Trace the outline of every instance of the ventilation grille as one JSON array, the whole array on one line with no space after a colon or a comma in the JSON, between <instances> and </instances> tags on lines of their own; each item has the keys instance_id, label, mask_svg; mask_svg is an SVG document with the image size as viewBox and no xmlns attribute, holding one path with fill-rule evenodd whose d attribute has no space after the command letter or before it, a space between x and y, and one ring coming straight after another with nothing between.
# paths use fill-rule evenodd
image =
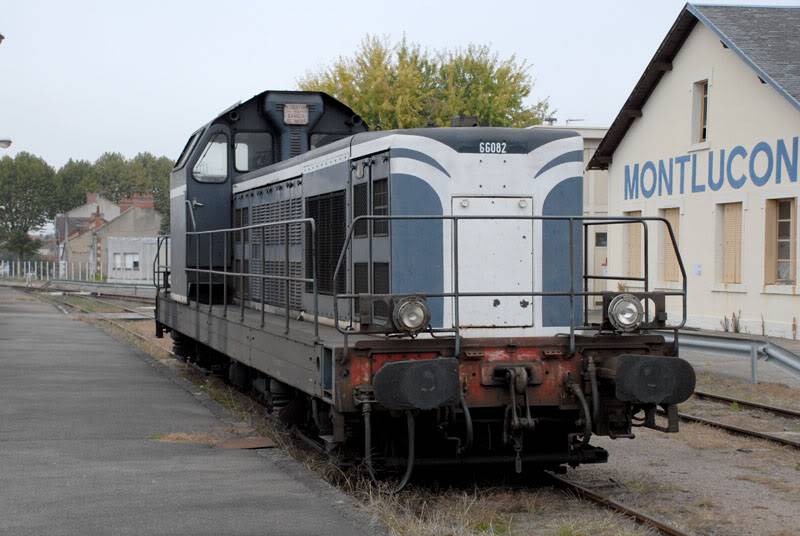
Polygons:
<instances>
[{"instance_id":1,"label":"ventilation grille","mask_svg":"<svg viewBox=\"0 0 800 536\"><path fill-rule=\"evenodd\" d=\"M345 190L308 198L306 205L306 216L315 220L317 233L316 238L316 261L319 292L325 294L333 294L333 277L338 258L344 244L345 234ZM343 294L346 288L344 274L342 269L336 283L336 291ZM306 249L306 258L311 259L311 233L309 228L307 232ZM309 261L306 265L306 277L313 278L312 267ZM310 284L306 290L311 291Z\"/></svg>"},{"instance_id":2,"label":"ventilation grille","mask_svg":"<svg viewBox=\"0 0 800 536\"><path fill-rule=\"evenodd\" d=\"M286 276L285 267L286 225L278 225L259 229L255 229L250 232L249 254L251 273L269 275ZM249 213L250 217L249 225L254 225L299 219L303 218L303 203L301 197L251 205ZM289 277L303 277L303 260L296 258L302 254L303 232L304 223L289 224L288 234L290 250ZM285 281L269 279L263 281L263 296L266 304L285 308ZM303 282L289 282L290 298L290 309L302 310ZM251 278L248 287L251 301L260 303L262 298L262 279Z\"/></svg>"},{"instance_id":3,"label":"ventilation grille","mask_svg":"<svg viewBox=\"0 0 800 536\"><path fill-rule=\"evenodd\" d=\"M266 304L278 307L285 307L286 282L282 280L266 279L263 282L263 297ZM277 260L267 260L262 263L258 259L251 261L252 273L280 276L285 276L285 262ZM291 310L302 310L302 300L303 282L289 281L289 301ZM251 300L260 303L262 298L262 280L254 279L250 285ZM299 261L289 261L289 277L303 277L303 263Z\"/></svg>"},{"instance_id":4,"label":"ventilation grille","mask_svg":"<svg viewBox=\"0 0 800 536\"><path fill-rule=\"evenodd\" d=\"M251 207L252 217L251 225L266 223L299 219L303 218L301 199L295 198L257 205ZM264 232L264 242L266 246L284 245L285 237L285 226L281 225L253 230L253 243L261 244L261 233ZM298 223L289 225L290 244L294 245L301 244L304 224Z\"/></svg>"},{"instance_id":5,"label":"ventilation grille","mask_svg":"<svg viewBox=\"0 0 800 536\"><path fill-rule=\"evenodd\" d=\"M303 129L296 127L291 127L289 130L289 137L290 157L296 156L302 153L302 141Z\"/></svg>"}]
</instances>

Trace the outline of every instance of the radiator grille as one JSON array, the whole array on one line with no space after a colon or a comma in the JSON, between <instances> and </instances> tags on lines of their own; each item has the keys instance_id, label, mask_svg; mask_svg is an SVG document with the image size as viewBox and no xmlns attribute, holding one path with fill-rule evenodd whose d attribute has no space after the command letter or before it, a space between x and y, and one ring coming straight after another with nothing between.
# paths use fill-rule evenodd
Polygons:
<instances>
[{"instance_id":1,"label":"radiator grille","mask_svg":"<svg viewBox=\"0 0 800 536\"><path fill-rule=\"evenodd\" d=\"M259 229L252 230L250 234L250 265L251 273L269 275L286 276L285 267L286 226L278 225ZM303 218L303 203L301 198L293 198L252 205L250 209L250 225L299 219ZM303 277L303 260L296 258L302 254L303 232L304 223L294 223L289 225L288 233L290 250L289 277ZM285 307L285 282L281 280L267 279L263 281L264 303L278 307ZM289 282L289 306L295 310L302 310L303 282ZM252 278L248 286L251 301L260 303L262 298L262 279Z\"/></svg>"},{"instance_id":2,"label":"radiator grille","mask_svg":"<svg viewBox=\"0 0 800 536\"><path fill-rule=\"evenodd\" d=\"M318 285L319 292L325 294L333 294L333 276L340 252L343 246L345 237L345 190L339 191L308 198L306 204L306 215L316 221L316 258ZM336 291L343 294L346 288L344 274L342 269L336 283ZM306 252L306 258L311 259L311 232L307 229ZM309 261L306 265L306 277L313 277L312 268ZM312 291L309 284L307 291Z\"/></svg>"}]
</instances>

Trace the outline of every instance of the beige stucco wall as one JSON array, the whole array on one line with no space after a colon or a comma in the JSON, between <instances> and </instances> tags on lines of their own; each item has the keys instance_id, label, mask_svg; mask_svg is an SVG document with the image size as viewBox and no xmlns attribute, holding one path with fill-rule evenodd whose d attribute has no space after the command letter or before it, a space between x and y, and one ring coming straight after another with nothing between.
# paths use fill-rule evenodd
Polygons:
<instances>
[{"instance_id":1,"label":"beige stucco wall","mask_svg":"<svg viewBox=\"0 0 800 536\"><path fill-rule=\"evenodd\" d=\"M715 34L699 22L673 61L673 69L665 74L615 152L609 171L609 213L618 215L625 211L640 210L647 216L658 216L661 209L676 207L680 209L680 248L688 275L689 325L719 330L722 317L740 311L745 329L752 333L762 333L762 325L767 334L794 337L800 317L800 286L764 286L765 203L769 198L799 197L800 183L789 181L784 167L782 184L776 184L777 140L784 140L791 156L793 139L800 135L800 112L770 85L761 83L755 73L733 50L724 48ZM672 194L654 192L651 197L645 198L640 188L638 199L625 199L625 166L644 165L646 161L665 162L687 154L696 161L696 190L704 187L704 191L692 192L692 161L687 162L684 194L680 193L679 169L674 161ZM743 202L742 284L728 286L719 283L720 255L717 203ZM708 141L706 145L691 144L692 92L694 83L705 79L709 81ZM728 155L734 146L741 146L748 152L745 158L737 157L732 164L733 177L748 175L742 188L736 189L727 180L716 192L708 186L708 155L714 154L713 177L718 180L720 148ZM772 173L766 185L756 186L751 180L748 166L752 149L762 140L771 147L774 159ZM609 231L609 272L615 274L625 273L625 231L617 226ZM650 268L657 288L673 288L675 284L661 282L661 233L651 224ZM761 152L755 163L756 174L763 174L767 167L767 155ZM672 300L670 320L677 319L678 300Z\"/></svg>"},{"instance_id":2,"label":"beige stucco wall","mask_svg":"<svg viewBox=\"0 0 800 536\"><path fill-rule=\"evenodd\" d=\"M112 220L120 215L120 207L104 197L98 195L95 202L90 203L86 203L67 212L68 217L79 217L88 218L93 216L99 210L101 216L108 221Z\"/></svg>"}]
</instances>

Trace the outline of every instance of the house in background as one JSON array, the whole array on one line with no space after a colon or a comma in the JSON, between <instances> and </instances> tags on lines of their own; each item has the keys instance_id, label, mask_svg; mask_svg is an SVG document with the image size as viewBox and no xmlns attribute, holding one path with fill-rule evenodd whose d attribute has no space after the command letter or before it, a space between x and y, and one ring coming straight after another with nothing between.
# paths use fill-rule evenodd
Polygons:
<instances>
[{"instance_id":1,"label":"house in background","mask_svg":"<svg viewBox=\"0 0 800 536\"><path fill-rule=\"evenodd\" d=\"M85 203L65 213L57 215L54 221L55 236L58 244L58 260L86 264L91 260L90 248L91 242L84 234L119 216L121 211L119 206L98 193L87 193Z\"/></svg>"},{"instance_id":2,"label":"house in background","mask_svg":"<svg viewBox=\"0 0 800 536\"><path fill-rule=\"evenodd\" d=\"M662 217L672 224L685 266L688 286L688 325L717 330L736 313L743 329L752 333L796 338L800 316L800 272L797 261L800 152L800 7L685 5L589 162L589 170L608 170L610 215ZM644 234L641 225L617 225L609 227L609 274L643 277ZM664 225L647 224L651 289L675 289L681 286L682 273ZM670 322L681 318L679 299L667 299Z\"/></svg>"},{"instance_id":3,"label":"house in background","mask_svg":"<svg viewBox=\"0 0 800 536\"><path fill-rule=\"evenodd\" d=\"M154 209L154 200L152 194L134 194L116 204L96 194L87 194L87 203L56 218L56 234L61 246L62 271L68 278L95 279L113 282L147 282L151 277L152 263L156 253L156 242L163 217Z\"/></svg>"},{"instance_id":4,"label":"house in background","mask_svg":"<svg viewBox=\"0 0 800 536\"><path fill-rule=\"evenodd\" d=\"M163 217L152 207L129 206L120 216L94 231L94 248L98 253L98 270L105 275L106 280L110 282L149 282L152 278L152 265L156 255L157 241Z\"/></svg>"}]
</instances>

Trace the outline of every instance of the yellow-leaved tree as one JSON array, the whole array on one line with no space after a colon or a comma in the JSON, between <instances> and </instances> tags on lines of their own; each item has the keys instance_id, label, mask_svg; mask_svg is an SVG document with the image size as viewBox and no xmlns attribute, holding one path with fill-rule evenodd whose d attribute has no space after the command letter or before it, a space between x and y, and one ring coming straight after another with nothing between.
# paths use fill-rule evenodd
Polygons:
<instances>
[{"instance_id":1,"label":"yellow-leaved tree","mask_svg":"<svg viewBox=\"0 0 800 536\"><path fill-rule=\"evenodd\" d=\"M404 39L393 45L388 39L367 35L353 56L340 58L327 67L308 73L299 82L300 89L308 91L323 91L346 103L374 129L387 129L450 125L453 117L475 116L479 125L524 127L540 123L550 113L547 99L528 102L533 86L529 65L513 56L503 60L487 46L470 45L465 48L439 51L432 54Z\"/></svg>"}]
</instances>

